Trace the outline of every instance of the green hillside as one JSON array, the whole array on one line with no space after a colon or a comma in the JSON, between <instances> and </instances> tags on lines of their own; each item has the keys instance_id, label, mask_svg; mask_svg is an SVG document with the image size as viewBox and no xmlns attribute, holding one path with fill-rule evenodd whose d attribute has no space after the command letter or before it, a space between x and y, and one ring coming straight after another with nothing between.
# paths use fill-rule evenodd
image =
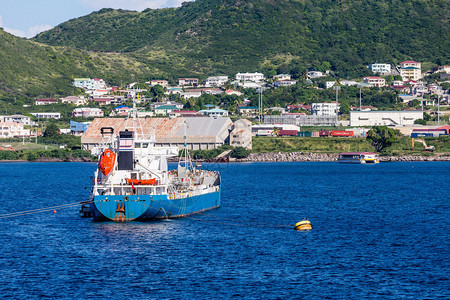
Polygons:
<instances>
[{"instance_id":1,"label":"green hillside","mask_svg":"<svg viewBox=\"0 0 450 300\"><path fill-rule=\"evenodd\" d=\"M372 0L358 1L342 0L338 1L326 0L199 0L184 3L182 7L135 12L122 10L104 9L86 16L68 21L30 40L15 37L0 29L0 111L6 110L6 105L13 103L17 105L29 103L33 97L43 96L54 97L77 92L71 84L73 77L102 77L110 84L128 83L132 81L156 78L165 78L172 81L181 76L196 76L203 78L209 75L228 75L233 77L235 73L261 71L268 75L279 73L291 73L294 78L302 76L307 68L314 68L322 71L330 68L341 77L355 77L369 74L364 65L375 62L388 62L395 63L408 59L420 61L426 66L449 64L449 9L448 0Z\"/></svg>"},{"instance_id":2,"label":"green hillside","mask_svg":"<svg viewBox=\"0 0 450 300\"><path fill-rule=\"evenodd\" d=\"M38 35L35 40L44 43L104 52L127 52L143 63L166 71L174 76L225 74L231 75L239 71L290 72L294 75L299 75L305 66L323 69L329 66L343 77L367 74L364 65L378 61L396 63L408 59L435 64L448 64L449 34L448 18L449 9L448 0L367 0L363 1L347 0L336 1L326 0L249 0L198 0L184 3L182 7L156 10L147 9L142 12L106 9L66 22L47 32Z\"/></svg>"},{"instance_id":3,"label":"green hillside","mask_svg":"<svg viewBox=\"0 0 450 300\"><path fill-rule=\"evenodd\" d=\"M70 48L49 46L17 37L0 30L0 112L7 111L7 107L13 103L18 104L29 104L33 97L51 97L64 96L78 91L72 86L73 78L82 76L91 77L103 77L113 82L126 81L144 77L144 74L158 72L139 63L133 58L126 55L91 52Z\"/></svg>"}]
</instances>

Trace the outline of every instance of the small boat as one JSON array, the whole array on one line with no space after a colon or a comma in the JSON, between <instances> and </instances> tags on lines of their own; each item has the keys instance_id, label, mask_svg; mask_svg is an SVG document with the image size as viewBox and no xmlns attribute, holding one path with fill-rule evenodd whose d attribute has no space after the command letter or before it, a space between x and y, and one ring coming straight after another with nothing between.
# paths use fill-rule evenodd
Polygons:
<instances>
[{"instance_id":1,"label":"small boat","mask_svg":"<svg viewBox=\"0 0 450 300\"><path fill-rule=\"evenodd\" d=\"M156 178L148 179L141 179L143 180L137 179L132 179L126 178L127 183L131 185L154 185L156 182Z\"/></svg>"},{"instance_id":2,"label":"small boat","mask_svg":"<svg viewBox=\"0 0 450 300\"><path fill-rule=\"evenodd\" d=\"M343 152L345 153L340 153L338 157L338 161L341 163L362 164L375 164L379 163L379 159L378 154L370 152Z\"/></svg>"}]
</instances>

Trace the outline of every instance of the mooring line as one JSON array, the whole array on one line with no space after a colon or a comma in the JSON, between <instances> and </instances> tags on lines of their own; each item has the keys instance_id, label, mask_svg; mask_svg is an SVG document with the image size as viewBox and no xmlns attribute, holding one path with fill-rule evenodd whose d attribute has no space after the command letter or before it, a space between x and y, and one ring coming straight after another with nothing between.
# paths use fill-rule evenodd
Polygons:
<instances>
[{"instance_id":1,"label":"mooring line","mask_svg":"<svg viewBox=\"0 0 450 300\"><path fill-rule=\"evenodd\" d=\"M4 214L0 215L0 219L5 218L20 216L34 214L50 211L57 209L61 209L73 207L78 205L91 203L93 201L80 201L82 202L77 202L60 205L31 210L22 211L11 213Z\"/></svg>"}]
</instances>

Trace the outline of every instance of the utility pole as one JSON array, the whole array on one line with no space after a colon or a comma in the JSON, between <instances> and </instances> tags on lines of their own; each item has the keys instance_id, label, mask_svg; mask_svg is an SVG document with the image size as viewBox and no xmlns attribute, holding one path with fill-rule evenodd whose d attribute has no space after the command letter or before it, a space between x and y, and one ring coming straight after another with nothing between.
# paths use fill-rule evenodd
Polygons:
<instances>
[{"instance_id":1,"label":"utility pole","mask_svg":"<svg viewBox=\"0 0 450 300\"><path fill-rule=\"evenodd\" d=\"M263 108L262 95L262 87L260 87L259 92L260 92L259 95L259 125L263 124L262 123Z\"/></svg>"},{"instance_id":2,"label":"utility pole","mask_svg":"<svg viewBox=\"0 0 450 300\"><path fill-rule=\"evenodd\" d=\"M336 86L336 84L333 88L336 92L336 126L338 126L338 92L341 88L340 86Z\"/></svg>"},{"instance_id":3,"label":"utility pole","mask_svg":"<svg viewBox=\"0 0 450 300\"><path fill-rule=\"evenodd\" d=\"M439 95L437 95L438 107L438 126L440 126L440 100Z\"/></svg>"},{"instance_id":4,"label":"utility pole","mask_svg":"<svg viewBox=\"0 0 450 300\"><path fill-rule=\"evenodd\" d=\"M361 95L362 91L361 93L362 87L360 84L360 94L359 101L360 99L359 104L359 111L361 112L362 108L362 104L361 106L362 102L362 96Z\"/></svg>"}]
</instances>

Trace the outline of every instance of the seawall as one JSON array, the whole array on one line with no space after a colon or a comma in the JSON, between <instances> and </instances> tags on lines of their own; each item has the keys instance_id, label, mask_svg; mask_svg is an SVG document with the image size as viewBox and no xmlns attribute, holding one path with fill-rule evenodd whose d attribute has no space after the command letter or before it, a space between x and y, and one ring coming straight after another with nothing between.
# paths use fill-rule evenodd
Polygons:
<instances>
[{"instance_id":1,"label":"seawall","mask_svg":"<svg viewBox=\"0 0 450 300\"><path fill-rule=\"evenodd\" d=\"M314 153L292 152L274 152L272 153L252 153L246 158L241 159L237 159L236 162L290 162L297 161L301 162L316 161L337 161L338 157L338 154ZM450 161L450 155L434 154L436 155L425 156L413 155L391 156L380 156L380 162L399 161Z\"/></svg>"}]
</instances>

